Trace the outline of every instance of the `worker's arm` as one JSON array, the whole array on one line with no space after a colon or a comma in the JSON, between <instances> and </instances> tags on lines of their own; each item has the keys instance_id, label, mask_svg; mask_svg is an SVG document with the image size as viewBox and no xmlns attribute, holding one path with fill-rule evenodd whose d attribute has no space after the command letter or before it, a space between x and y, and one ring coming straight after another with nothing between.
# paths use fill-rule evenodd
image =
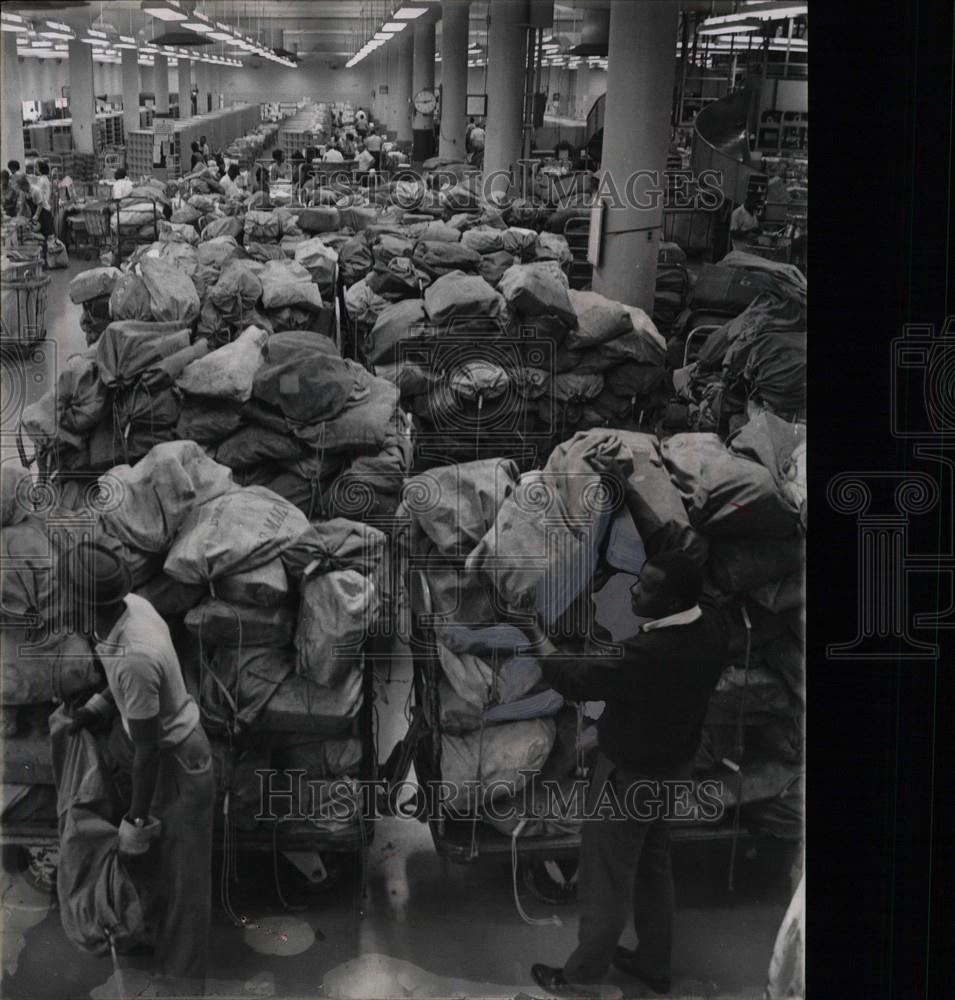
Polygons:
<instances>
[{"instance_id":1,"label":"worker's arm","mask_svg":"<svg viewBox=\"0 0 955 1000\"><path fill-rule=\"evenodd\" d=\"M128 719L129 729L134 748L134 757L132 767L132 795L129 815L130 819L148 818L158 776L159 762L159 725L158 716L146 719Z\"/></svg>"},{"instance_id":2,"label":"worker's arm","mask_svg":"<svg viewBox=\"0 0 955 1000\"><path fill-rule=\"evenodd\" d=\"M129 815L132 819L147 818L157 780L159 760L159 720L161 676L155 663L145 656L129 656L116 676L116 680L122 689L126 721L130 737L134 746L134 757L132 769L132 797Z\"/></svg>"},{"instance_id":3,"label":"worker's arm","mask_svg":"<svg viewBox=\"0 0 955 1000\"><path fill-rule=\"evenodd\" d=\"M563 657L546 636L537 622L523 627L534 652L539 656L543 679L567 699L574 701L603 701L617 698L625 692L629 681L628 673L621 658L594 656Z\"/></svg>"}]
</instances>

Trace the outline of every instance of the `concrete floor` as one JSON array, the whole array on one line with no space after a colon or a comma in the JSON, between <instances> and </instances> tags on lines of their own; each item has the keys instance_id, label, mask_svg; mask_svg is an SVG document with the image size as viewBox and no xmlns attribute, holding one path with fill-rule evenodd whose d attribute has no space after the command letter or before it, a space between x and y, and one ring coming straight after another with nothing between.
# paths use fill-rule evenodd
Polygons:
<instances>
[{"instance_id":1,"label":"concrete floor","mask_svg":"<svg viewBox=\"0 0 955 1000\"><path fill-rule=\"evenodd\" d=\"M307 898L287 867L282 869L283 894L294 910L285 910L276 893L270 857L266 853L240 857L238 883L231 888L232 910L247 922L235 927L218 904L214 911L209 973L212 995L293 997L498 996L539 993L528 972L534 960L559 965L575 944L576 908L558 908L561 926L524 925L514 906L509 859L487 858L468 865L454 865L438 858L427 827L413 820L382 819L368 851L366 891L362 897L357 877L347 877L324 894ZM773 942L790 895L785 845L767 843L754 858L739 858L735 892L727 892L728 843L677 845L673 851L678 903L673 971L675 996L760 998ZM142 960L123 958L124 980L118 981L109 958L95 958L78 951L65 939L53 901L22 873L4 878L2 890L3 996L28 1000L44 998L146 996ZM81 262L54 274L48 301L48 334L60 358L85 347L77 307L68 302L68 278L89 264ZM403 711L412 678L408 662L397 662L380 709L379 759L385 758L404 731ZM15 388L30 400L46 388L49 375L34 380L42 365L27 365L25 382L4 363L4 399ZM604 996L642 996L640 984L613 972ZM3 403L3 457L10 455L16 405ZM555 911L522 892L522 904L533 917L546 917ZM632 928L623 943L633 944Z\"/></svg>"}]
</instances>

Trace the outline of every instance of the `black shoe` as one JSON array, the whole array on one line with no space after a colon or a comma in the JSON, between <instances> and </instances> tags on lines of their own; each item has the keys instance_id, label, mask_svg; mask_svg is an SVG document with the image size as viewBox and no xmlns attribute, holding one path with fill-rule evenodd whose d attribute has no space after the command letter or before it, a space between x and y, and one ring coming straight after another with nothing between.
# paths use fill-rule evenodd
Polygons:
<instances>
[{"instance_id":1,"label":"black shoe","mask_svg":"<svg viewBox=\"0 0 955 1000\"><path fill-rule=\"evenodd\" d=\"M575 997L596 997L600 995L595 991L584 986L569 983L565 977L562 969L548 966L539 962L531 966L531 975L537 985L547 992L558 996Z\"/></svg>"},{"instance_id":2,"label":"black shoe","mask_svg":"<svg viewBox=\"0 0 955 1000\"><path fill-rule=\"evenodd\" d=\"M619 970L641 980L654 992L658 994L669 994L671 987L671 982L669 977L664 978L656 977L646 973L639 965L636 958L636 952L618 945L615 949L612 959L613 966Z\"/></svg>"}]
</instances>

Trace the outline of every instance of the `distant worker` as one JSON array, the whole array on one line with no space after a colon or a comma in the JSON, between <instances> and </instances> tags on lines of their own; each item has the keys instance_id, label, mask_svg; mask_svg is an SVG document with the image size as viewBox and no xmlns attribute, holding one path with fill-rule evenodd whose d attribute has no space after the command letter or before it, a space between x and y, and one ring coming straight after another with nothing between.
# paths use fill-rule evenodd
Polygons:
<instances>
[{"instance_id":1,"label":"distant worker","mask_svg":"<svg viewBox=\"0 0 955 1000\"><path fill-rule=\"evenodd\" d=\"M757 214L759 204L755 195L748 194L743 204L737 207L733 212L730 219L730 236L734 249L745 249L748 242L748 237L759 232L761 227Z\"/></svg>"},{"instance_id":2,"label":"distant worker","mask_svg":"<svg viewBox=\"0 0 955 1000\"><path fill-rule=\"evenodd\" d=\"M226 197L232 199L239 199L242 195L242 191L240 187L239 180L240 171L238 164L232 163L228 167L224 176L220 177L220 184Z\"/></svg>"},{"instance_id":3,"label":"distant worker","mask_svg":"<svg viewBox=\"0 0 955 1000\"><path fill-rule=\"evenodd\" d=\"M383 140L381 135L377 132L375 124L369 125L369 131L365 141L365 149L373 156L375 161L374 165L376 169L380 169L380 164L382 144Z\"/></svg>"},{"instance_id":4,"label":"distant worker","mask_svg":"<svg viewBox=\"0 0 955 1000\"><path fill-rule=\"evenodd\" d=\"M129 196L133 190L134 186L132 181L128 177L125 168L120 167L115 170L114 179L111 190L112 198L117 199L121 199Z\"/></svg>"},{"instance_id":5,"label":"distant worker","mask_svg":"<svg viewBox=\"0 0 955 1000\"><path fill-rule=\"evenodd\" d=\"M334 146L329 146L322 157L322 162L329 163L344 163L344 157L341 151Z\"/></svg>"}]
</instances>

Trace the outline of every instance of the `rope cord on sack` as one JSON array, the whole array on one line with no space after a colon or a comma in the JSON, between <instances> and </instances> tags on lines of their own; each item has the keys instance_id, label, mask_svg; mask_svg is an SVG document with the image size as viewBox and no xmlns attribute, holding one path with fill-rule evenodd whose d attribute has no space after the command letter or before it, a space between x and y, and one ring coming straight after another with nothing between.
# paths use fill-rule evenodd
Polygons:
<instances>
[{"instance_id":1,"label":"rope cord on sack","mask_svg":"<svg viewBox=\"0 0 955 1000\"><path fill-rule=\"evenodd\" d=\"M752 624L746 608L743 604L741 611L746 631L746 646L744 666L744 683L737 720L736 737L734 749L739 758L734 765L737 775L737 789L728 877L728 890L735 891L735 868L740 828L742 803L743 781L741 762L743 750L743 717L748 689L752 635ZM724 763L728 763L724 758Z\"/></svg>"},{"instance_id":2,"label":"rope cord on sack","mask_svg":"<svg viewBox=\"0 0 955 1000\"><path fill-rule=\"evenodd\" d=\"M511 859L512 885L515 905L519 915L524 923L533 926L562 926L562 921L555 913L546 918L535 918L528 915L520 902L518 887L518 871L519 861L517 841L528 820L523 818L517 825L511 835Z\"/></svg>"}]
</instances>

